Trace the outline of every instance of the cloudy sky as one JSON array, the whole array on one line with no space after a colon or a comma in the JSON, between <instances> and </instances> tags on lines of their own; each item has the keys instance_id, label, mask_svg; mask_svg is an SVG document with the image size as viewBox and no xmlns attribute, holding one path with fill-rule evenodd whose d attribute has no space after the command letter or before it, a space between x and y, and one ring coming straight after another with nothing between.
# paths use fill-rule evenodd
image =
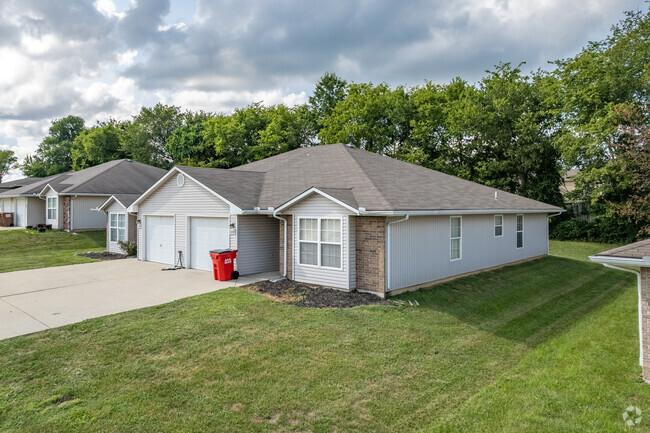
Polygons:
<instances>
[{"instance_id":1,"label":"cloudy sky","mask_svg":"<svg viewBox=\"0 0 650 433\"><path fill-rule=\"evenodd\" d=\"M73 114L82 116L88 125L110 117L122 120L136 114L142 106L159 102L223 113L252 102L296 104L306 101L322 72L333 71L349 81L417 85L427 80L444 83L457 75L473 82L498 61L527 62L527 68L548 67L547 61L575 55L588 41L602 39L627 10L645 9L645 0L594 0L577 2L562 0L326 0L241 0L237 1L169 0L1 0L0 11L0 148L14 150L20 158L34 151L45 134L51 120Z\"/></svg>"}]
</instances>

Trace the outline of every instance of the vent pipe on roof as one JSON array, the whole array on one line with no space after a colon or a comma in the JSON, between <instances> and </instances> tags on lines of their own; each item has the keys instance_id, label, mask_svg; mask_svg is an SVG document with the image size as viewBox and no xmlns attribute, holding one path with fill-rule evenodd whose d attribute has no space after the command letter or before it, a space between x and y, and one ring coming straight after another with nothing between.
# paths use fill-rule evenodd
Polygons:
<instances>
[{"instance_id":1,"label":"vent pipe on roof","mask_svg":"<svg viewBox=\"0 0 650 433\"><path fill-rule=\"evenodd\" d=\"M497 200L498 200L498 191L495 191L494 194L494 199Z\"/></svg>"}]
</instances>

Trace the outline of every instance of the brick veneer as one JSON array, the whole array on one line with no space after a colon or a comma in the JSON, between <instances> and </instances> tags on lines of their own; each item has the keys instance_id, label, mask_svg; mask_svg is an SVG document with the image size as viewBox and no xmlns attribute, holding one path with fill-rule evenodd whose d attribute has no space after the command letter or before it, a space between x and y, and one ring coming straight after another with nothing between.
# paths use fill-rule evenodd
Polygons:
<instances>
[{"instance_id":1,"label":"brick veneer","mask_svg":"<svg viewBox=\"0 0 650 433\"><path fill-rule=\"evenodd\" d=\"M288 240L287 247L287 279L292 279L292 267L293 259L292 261L293 246L292 223L293 219L292 215L284 215L281 217L287 220L287 234ZM284 222L279 220L279 250L280 254L279 260L280 272L282 273L284 270Z\"/></svg>"},{"instance_id":2,"label":"brick veneer","mask_svg":"<svg viewBox=\"0 0 650 433\"><path fill-rule=\"evenodd\" d=\"M385 293L385 241L386 221L386 217L356 217L356 286L357 290L370 291L379 293L383 296Z\"/></svg>"},{"instance_id":3,"label":"brick veneer","mask_svg":"<svg viewBox=\"0 0 650 433\"><path fill-rule=\"evenodd\" d=\"M645 381L650 382L650 268L646 267L641 267L641 301L642 325L642 333L643 359L642 361L643 377Z\"/></svg>"},{"instance_id":4,"label":"brick veneer","mask_svg":"<svg viewBox=\"0 0 650 433\"><path fill-rule=\"evenodd\" d=\"M68 231L70 231L71 209L71 197L69 196L64 196L62 197L63 205L63 230Z\"/></svg>"}]
</instances>

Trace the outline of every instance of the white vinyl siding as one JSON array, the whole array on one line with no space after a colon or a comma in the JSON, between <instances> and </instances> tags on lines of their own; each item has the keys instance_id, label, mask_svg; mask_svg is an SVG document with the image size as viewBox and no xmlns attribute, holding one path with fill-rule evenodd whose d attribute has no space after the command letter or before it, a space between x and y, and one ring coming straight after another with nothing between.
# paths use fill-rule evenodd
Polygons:
<instances>
[{"instance_id":1,"label":"white vinyl siding","mask_svg":"<svg viewBox=\"0 0 650 433\"><path fill-rule=\"evenodd\" d=\"M105 196L73 196L71 199L71 230L82 229L103 229L106 225L106 216L105 212L95 210L109 198Z\"/></svg>"},{"instance_id":2,"label":"white vinyl siding","mask_svg":"<svg viewBox=\"0 0 650 433\"><path fill-rule=\"evenodd\" d=\"M350 233L350 211L328 199L317 194L312 194L285 211L285 213L293 215L293 279L300 282L322 285L328 287L351 289L355 288L355 281L351 268L355 268L354 255L350 253L351 245L349 241ZM341 249L340 268L305 265L300 264L299 218L319 219L335 219L340 221L340 243L336 243ZM318 255L320 247L316 246L316 254ZM315 237L322 234L317 231Z\"/></svg>"},{"instance_id":3,"label":"white vinyl siding","mask_svg":"<svg viewBox=\"0 0 650 433\"><path fill-rule=\"evenodd\" d=\"M499 237L503 236L503 215L495 215L494 218L494 233L495 237Z\"/></svg>"},{"instance_id":4,"label":"white vinyl siding","mask_svg":"<svg viewBox=\"0 0 650 433\"><path fill-rule=\"evenodd\" d=\"M524 244L524 215L519 214L521 215L516 215L516 247L519 248L523 248Z\"/></svg>"},{"instance_id":5,"label":"white vinyl siding","mask_svg":"<svg viewBox=\"0 0 650 433\"><path fill-rule=\"evenodd\" d=\"M460 260L462 257L462 218L459 216L451 216L450 219L450 260Z\"/></svg>"},{"instance_id":6,"label":"white vinyl siding","mask_svg":"<svg viewBox=\"0 0 650 433\"><path fill-rule=\"evenodd\" d=\"M236 217L237 224L235 236L238 240L230 247L238 249L237 260L238 269L241 275L246 275L264 272L278 272L279 253L278 220L272 217L261 215L240 215Z\"/></svg>"},{"instance_id":7,"label":"white vinyl siding","mask_svg":"<svg viewBox=\"0 0 650 433\"><path fill-rule=\"evenodd\" d=\"M453 276L547 254L547 214L526 214L526 241L523 248L516 248L516 215L506 213L503 218L504 228L502 238L495 238L494 233L494 215L462 215L462 260L451 261L446 259L449 255L450 229L450 218L445 216L413 216L407 221L391 225L390 234L390 267L388 289L393 290L434 281ZM388 221L401 219L397 216Z\"/></svg>"},{"instance_id":8,"label":"white vinyl siding","mask_svg":"<svg viewBox=\"0 0 650 433\"><path fill-rule=\"evenodd\" d=\"M179 249L183 253L183 266L188 266L188 253L187 249L189 232L187 226L189 217L230 217L230 206L226 203L196 183L186 176L183 187L179 187L177 183L177 176L171 176L138 206L138 215L144 225L146 215L173 216L175 221L173 253L177 259ZM143 245L143 237L142 232L147 230L140 224L138 233L139 245ZM139 249L138 258L144 261L146 245Z\"/></svg>"}]
</instances>

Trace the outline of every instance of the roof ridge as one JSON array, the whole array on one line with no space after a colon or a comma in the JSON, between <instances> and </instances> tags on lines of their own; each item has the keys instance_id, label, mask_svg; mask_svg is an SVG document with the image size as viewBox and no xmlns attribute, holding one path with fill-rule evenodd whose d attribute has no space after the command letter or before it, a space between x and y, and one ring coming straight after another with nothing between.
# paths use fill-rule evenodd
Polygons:
<instances>
[{"instance_id":1,"label":"roof ridge","mask_svg":"<svg viewBox=\"0 0 650 433\"><path fill-rule=\"evenodd\" d=\"M363 175L366 180L370 183L375 191L383 201L385 205L390 206L390 203L375 183L367 174L363 168L356 159L351 153L351 151L353 148L358 151L364 151L370 153L373 153L362 149L355 147L357 146L340 143L342 148L349 157L358 168Z\"/></svg>"}]
</instances>

